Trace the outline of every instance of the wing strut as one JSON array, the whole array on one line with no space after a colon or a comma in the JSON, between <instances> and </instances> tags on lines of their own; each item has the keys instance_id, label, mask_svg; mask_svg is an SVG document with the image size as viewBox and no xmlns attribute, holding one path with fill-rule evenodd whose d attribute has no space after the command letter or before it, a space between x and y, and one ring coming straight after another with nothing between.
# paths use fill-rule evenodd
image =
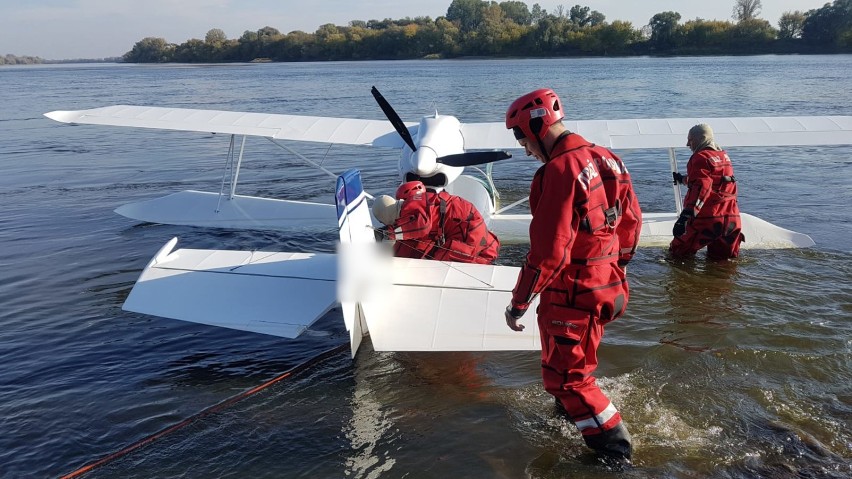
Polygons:
<instances>
[{"instance_id":1,"label":"wing strut","mask_svg":"<svg viewBox=\"0 0 852 479\"><path fill-rule=\"evenodd\" d=\"M673 181L673 187L674 193L676 214L680 215L682 208L682 198L681 194L680 183ZM674 148L669 148L669 153L671 168L672 173L677 173L678 169L675 150Z\"/></svg>"},{"instance_id":2,"label":"wing strut","mask_svg":"<svg viewBox=\"0 0 852 479\"><path fill-rule=\"evenodd\" d=\"M244 134L242 137L241 145L236 167L233 174L233 179L231 183L231 187L229 199L230 200L234 198L236 191L236 187L241 166L241 162L243 158L244 146L246 141L246 137Z\"/></svg>"},{"instance_id":3,"label":"wing strut","mask_svg":"<svg viewBox=\"0 0 852 479\"><path fill-rule=\"evenodd\" d=\"M238 159L236 161L236 165L234 165L235 147L235 135L231 133L225 167L223 173L217 205L215 212L220 213L221 200L225 190L226 178L230 170L228 201L233 200L235 196L239 173L243 156L246 137L247 136L243 135Z\"/></svg>"}]
</instances>

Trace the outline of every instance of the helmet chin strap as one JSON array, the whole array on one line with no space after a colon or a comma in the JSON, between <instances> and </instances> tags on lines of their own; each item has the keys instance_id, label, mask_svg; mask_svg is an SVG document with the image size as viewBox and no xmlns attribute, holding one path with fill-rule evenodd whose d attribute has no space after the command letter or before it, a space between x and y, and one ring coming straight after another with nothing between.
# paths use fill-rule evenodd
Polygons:
<instances>
[{"instance_id":1,"label":"helmet chin strap","mask_svg":"<svg viewBox=\"0 0 852 479\"><path fill-rule=\"evenodd\" d=\"M548 151L546 151L543 139L539 138L537 138L541 153L544 158L545 162L547 162L550 160L550 156Z\"/></svg>"}]
</instances>

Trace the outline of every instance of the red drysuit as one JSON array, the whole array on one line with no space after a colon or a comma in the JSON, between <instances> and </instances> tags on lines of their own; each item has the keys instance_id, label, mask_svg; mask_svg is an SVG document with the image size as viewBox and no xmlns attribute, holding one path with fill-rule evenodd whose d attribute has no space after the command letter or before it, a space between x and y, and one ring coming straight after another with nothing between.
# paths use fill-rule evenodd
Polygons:
<instances>
[{"instance_id":1,"label":"red drysuit","mask_svg":"<svg viewBox=\"0 0 852 479\"><path fill-rule=\"evenodd\" d=\"M499 247L499 241L495 235L488 230L482 216L470 202L460 197L451 195L445 191L438 193L428 190L403 202L399 216L392 228L388 228L387 237L395 241L394 254L399 257L420 258L448 261L488 264L497 258Z\"/></svg>"},{"instance_id":2,"label":"red drysuit","mask_svg":"<svg viewBox=\"0 0 852 479\"><path fill-rule=\"evenodd\" d=\"M525 310L536 294L541 294L537 312L542 344L542 374L545 389L559 400L587 441L619 425L622 421L619 412L599 389L592 374L597 366L596 352L607 323L619 317L626 309L629 293L623 267L633 255L641 228L641 211L634 195L630 176L620 159L605 148L592 145L578 134L564 134L556 142L548 160L536 173L531 184L530 203L533 218L530 225L530 249L514 290L511 307L515 313Z\"/></svg>"},{"instance_id":3,"label":"red drysuit","mask_svg":"<svg viewBox=\"0 0 852 479\"><path fill-rule=\"evenodd\" d=\"M737 187L731 162L726 152L709 149L704 149L693 154L688 161L686 183L689 188L684 200L683 211L687 213L692 212L692 219L687 221L684 234L674 238L670 245L671 254L678 257L694 255L700 249L707 245L707 257L713 259L725 259L738 257L740 242L745 239L741 232L741 221L737 201Z\"/></svg>"}]
</instances>

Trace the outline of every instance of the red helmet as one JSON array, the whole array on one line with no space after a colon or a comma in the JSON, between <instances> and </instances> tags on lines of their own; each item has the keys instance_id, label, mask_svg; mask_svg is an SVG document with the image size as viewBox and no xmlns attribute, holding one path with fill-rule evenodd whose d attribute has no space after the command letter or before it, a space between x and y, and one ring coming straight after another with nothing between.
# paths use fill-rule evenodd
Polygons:
<instances>
[{"instance_id":1,"label":"red helmet","mask_svg":"<svg viewBox=\"0 0 852 479\"><path fill-rule=\"evenodd\" d=\"M526 138L542 140L550 126L561 120L564 116L559 97L550 89L545 88L533 91L518 98L511 104L506 113L506 128L514 130L516 139Z\"/></svg>"},{"instance_id":2,"label":"red helmet","mask_svg":"<svg viewBox=\"0 0 852 479\"><path fill-rule=\"evenodd\" d=\"M420 181L411 181L404 183L397 189L396 194L397 199L405 200L409 200L417 195L425 193L426 190L424 184Z\"/></svg>"}]
</instances>

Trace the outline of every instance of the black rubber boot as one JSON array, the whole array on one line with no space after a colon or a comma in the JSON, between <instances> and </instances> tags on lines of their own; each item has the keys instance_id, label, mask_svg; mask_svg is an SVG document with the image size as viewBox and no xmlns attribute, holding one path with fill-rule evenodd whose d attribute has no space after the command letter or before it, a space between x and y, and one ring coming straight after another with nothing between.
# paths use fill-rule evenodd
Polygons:
<instances>
[{"instance_id":1,"label":"black rubber boot","mask_svg":"<svg viewBox=\"0 0 852 479\"><path fill-rule=\"evenodd\" d=\"M587 446L609 459L614 460L615 463L624 465L629 464L632 454L632 443L630 435L623 421L619 425L600 434L583 436Z\"/></svg>"}]
</instances>

